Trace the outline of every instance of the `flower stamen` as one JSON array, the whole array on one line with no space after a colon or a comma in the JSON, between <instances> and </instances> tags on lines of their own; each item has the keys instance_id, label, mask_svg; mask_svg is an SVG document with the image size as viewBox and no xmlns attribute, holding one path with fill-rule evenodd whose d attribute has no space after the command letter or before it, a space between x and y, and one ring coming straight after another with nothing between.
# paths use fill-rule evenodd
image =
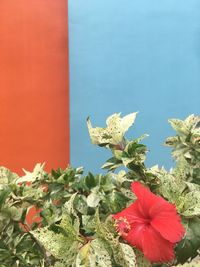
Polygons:
<instances>
[{"instance_id":1,"label":"flower stamen","mask_svg":"<svg viewBox=\"0 0 200 267\"><path fill-rule=\"evenodd\" d=\"M126 217L121 217L116 221L115 226L120 235L127 236L130 230L131 230L131 226L128 221Z\"/></svg>"}]
</instances>

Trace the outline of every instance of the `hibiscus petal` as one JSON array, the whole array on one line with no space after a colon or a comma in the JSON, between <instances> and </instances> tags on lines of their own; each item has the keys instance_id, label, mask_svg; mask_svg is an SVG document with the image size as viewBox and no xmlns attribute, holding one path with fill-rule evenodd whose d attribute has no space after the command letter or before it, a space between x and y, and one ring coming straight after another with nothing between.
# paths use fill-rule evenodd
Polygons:
<instances>
[{"instance_id":1,"label":"hibiscus petal","mask_svg":"<svg viewBox=\"0 0 200 267\"><path fill-rule=\"evenodd\" d=\"M144 231L143 235L142 244L143 252L146 258L155 263L160 263L169 262L173 260L175 256L174 253L174 244L165 239L155 230L151 227L149 227Z\"/></svg>"},{"instance_id":2,"label":"hibiscus petal","mask_svg":"<svg viewBox=\"0 0 200 267\"><path fill-rule=\"evenodd\" d=\"M138 182L134 182L132 185L132 189L138 198L139 203L138 206L142 213L143 210L144 217L149 218L153 227L166 239L173 243L179 242L182 238L185 233L185 230L181 223L180 217L178 215L175 206L165 200L161 197L154 194L147 188Z\"/></svg>"},{"instance_id":3,"label":"hibiscus petal","mask_svg":"<svg viewBox=\"0 0 200 267\"><path fill-rule=\"evenodd\" d=\"M143 222L143 216L140 211L139 206L138 207L139 202L136 200L135 202L128 207L123 210L122 211L118 213L113 215L113 218L117 220L119 220L121 218L126 218L130 225L131 224L137 222Z\"/></svg>"},{"instance_id":4,"label":"hibiscus petal","mask_svg":"<svg viewBox=\"0 0 200 267\"><path fill-rule=\"evenodd\" d=\"M185 230L182 224L181 225L181 220L178 214L177 215L176 207L172 204L160 197L157 198L161 199L155 203L151 208L150 211L150 215L152 219L151 221L151 225L158 231L159 231L162 236L166 239L173 243L179 242L182 238L185 233Z\"/></svg>"},{"instance_id":5,"label":"hibiscus petal","mask_svg":"<svg viewBox=\"0 0 200 267\"><path fill-rule=\"evenodd\" d=\"M134 194L136 195L139 202L140 210L146 218L149 217L149 211L153 205L154 206L161 199L163 198L160 198L154 194L146 187L141 184L142 183L137 182L133 182L131 186L131 188Z\"/></svg>"},{"instance_id":6,"label":"hibiscus petal","mask_svg":"<svg viewBox=\"0 0 200 267\"><path fill-rule=\"evenodd\" d=\"M122 236L130 245L134 246L139 249L142 250L143 244L142 246L143 234L145 230L146 228L147 227L143 224L139 223L135 223L132 227L130 231L127 235L122 235Z\"/></svg>"},{"instance_id":7,"label":"hibiscus petal","mask_svg":"<svg viewBox=\"0 0 200 267\"><path fill-rule=\"evenodd\" d=\"M181 240L185 233L185 230L182 224L181 223L180 217L178 215L175 210L169 211L165 211L164 207L163 206L163 211L156 215L154 219L151 221L151 225L162 235L162 237L168 240L173 243L179 242Z\"/></svg>"}]
</instances>

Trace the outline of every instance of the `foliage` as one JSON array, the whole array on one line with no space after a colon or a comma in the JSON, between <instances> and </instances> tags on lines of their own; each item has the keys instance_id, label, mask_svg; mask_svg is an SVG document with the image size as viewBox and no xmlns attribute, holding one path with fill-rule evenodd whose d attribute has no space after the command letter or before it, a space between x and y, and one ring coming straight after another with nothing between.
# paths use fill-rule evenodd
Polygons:
<instances>
[{"instance_id":1,"label":"foliage","mask_svg":"<svg viewBox=\"0 0 200 267\"><path fill-rule=\"evenodd\" d=\"M142 181L156 194L160 195L170 202L175 204L187 231L186 235L176 247L176 260L170 265L185 264L184 266L200 266L198 262L187 263L197 256L200 248L200 117L192 115L184 120L173 119L169 121L176 132L176 135L167 139L165 144L173 148L172 154L176 162L176 166L169 172L157 166L148 169L145 165L147 149L141 142L147 135L135 139L129 140L124 135L136 119L136 112L121 118L119 113L111 116L106 120L107 128L93 128L89 118L87 123L92 143L110 150L113 156L103 165L104 169L108 170L107 174L94 175L90 173L84 176L82 168L73 169L70 165L65 170L59 169L47 174L44 170L44 165L37 164L33 172L25 171L25 175L21 177L4 167L0 167L0 267L96 267L119 267L152 266L137 249L127 244L117 233L111 215L120 211L135 201L135 196L130 190L131 183L136 180ZM34 208L36 213L31 222L28 218L29 213ZM115 172L118 167L123 167L123 171Z\"/></svg>"}]
</instances>

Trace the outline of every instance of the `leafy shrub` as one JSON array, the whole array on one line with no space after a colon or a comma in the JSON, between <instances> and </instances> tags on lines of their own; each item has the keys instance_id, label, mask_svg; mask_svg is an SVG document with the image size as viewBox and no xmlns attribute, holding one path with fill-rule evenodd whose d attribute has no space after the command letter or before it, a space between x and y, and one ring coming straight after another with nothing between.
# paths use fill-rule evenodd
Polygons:
<instances>
[{"instance_id":1,"label":"leafy shrub","mask_svg":"<svg viewBox=\"0 0 200 267\"><path fill-rule=\"evenodd\" d=\"M125 133L134 122L136 117L136 112L121 118L119 113L111 116L106 120L107 128L93 128L89 119L87 123L92 143L110 150L113 156L101 167L107 170L107 174L94 175L90 173L84 176L82 167L75 169L70 166L64 170L59 169L47 174L44 170L44 165L37 164L33 172L25 171L25 175L21 177L4 167L0 167L0 267L45 267L49 266L60 267L93 267L97 266L104 267L159 266L159 264L150 263L137 248L130 245L121 237L116 229L112 214L120 212L135 201L136 197L130 190L131 184L135 181L139 181L147 186L155 194L161 196L169 202L175 205L186 231L185 237L175 246L176 257L173 262L160 264L160 266L167 266L187 263L183 266L199 266L198 263L188 263L198 255L200 247L200 117L192 115L182 121L176 119L168 120L176 132L176 135L167 139L165 144L173 148L172 154L176 162L176 166L169 171L157 166L148 169L145 165L147 149L141 142L147 135L131 140L125 139ZM120 171L116 172L119 167L123 167Z\"/></svg>"}]
</instances>

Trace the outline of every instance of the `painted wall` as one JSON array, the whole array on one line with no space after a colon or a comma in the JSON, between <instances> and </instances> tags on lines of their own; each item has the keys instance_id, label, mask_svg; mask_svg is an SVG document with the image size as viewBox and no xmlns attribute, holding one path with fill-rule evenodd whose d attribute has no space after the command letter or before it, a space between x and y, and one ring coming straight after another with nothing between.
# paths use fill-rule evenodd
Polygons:
<instances>
[{"instance_id":1,"label":"painted wall","mask_svg":"<svg viewBox=\"0 0 200 267\"><path fill-rule=\"evenodd\" d=\"M51 168L66 167L69 161L69 125L68 80L68 35L67 0L0 0L0 128L0 165L5 166L18 173L22 174L22 167L31 171L37 162L46 162L46 169L51 171Z\"/></svg>"},{"instance_id":2,"label":"painted wall","mask_svg":"<svg viewBox=\"0 0 200 267\"><path fill-rule=\"evenodd\" d=\"M85 166L87 170L91 170L98 173L102 164L110 155L107 151L91 145L85 122L88 115L90 116L94 125L103 126L107 116L116 112L120 112L124 115L133 111L139 111L136 125L130 131L129 136L136 137L143 133L149 133L150 137L145 141L150 150L146 164L151 165L158 163L168 168L172 165L169 149L162 146L166 137L173 133L166 120L172 117L183 118L192 113L199 114L200 98L200 0L185 1L179 0L151 0L121 0L69 0L70 71L71 109L71 163L75 166Z\"/></svg>"}]
</instances>

